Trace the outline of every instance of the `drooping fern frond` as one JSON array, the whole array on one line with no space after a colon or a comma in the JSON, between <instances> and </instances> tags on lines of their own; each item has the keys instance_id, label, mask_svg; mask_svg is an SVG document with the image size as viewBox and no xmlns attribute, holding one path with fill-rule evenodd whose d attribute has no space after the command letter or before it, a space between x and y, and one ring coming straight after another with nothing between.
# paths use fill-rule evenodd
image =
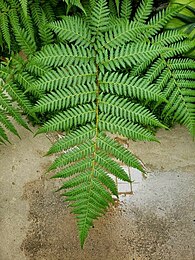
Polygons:
<instances>
[{"instance_id":1,"label":"drooping fern frond","mask_svg":"<svg viewBox=\"0 0 195 260\"><path fill-rule=\"evenodd\" d=\"M48 154L58 153L57 158L47 171L56 170L54 178L61 178L65 180L61 188L77 219L82 248L90 228L95 220L102 215L113 201L112 195L117 195L117 186L110 177L111 174L122 180L131 182L128 175L118 162L122 162L128 166L144 171L140 161L129 151L109 136L108 132L121 135L134 140L157 141L150 129L154 127L165 127L150 110L147 105L148 101L164 107L164 112L168 114L174 112L176 120L184 123L191 130L194 126L193 61L176 57L191 47L192 43L185 40L185 36L175 32L164 33L160 31L166 22L175 14L176 10L168 9L157 14L154 18L150 18L151 7L152 1L143 1L135 15L134 21L129 21L129 8L126 0L119 6L119 10L127 10L123 7L127 5L128 12L120 15L114 23L109 10L108 1L102 0L87 10L89 17L84 18L80 15L64 16L48 25L57 37L56 44L49 44L33 55L25 67L25 75L32 74L32 82L27 91L39 91L45 93L40 98L33 110L34 113L51 113L52 117L38 130L37 134L52 131L64 131L66 135L51 147ZM159 36L155 35L160 30Z\"/></svg>"}]
</instances>

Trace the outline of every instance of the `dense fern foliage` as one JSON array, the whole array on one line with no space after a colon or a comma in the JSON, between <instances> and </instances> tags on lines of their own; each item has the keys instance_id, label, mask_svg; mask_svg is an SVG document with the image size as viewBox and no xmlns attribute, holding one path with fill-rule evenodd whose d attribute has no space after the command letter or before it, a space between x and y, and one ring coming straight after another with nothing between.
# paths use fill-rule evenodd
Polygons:
<instances>
[{"instance_id":1,"label":"dense fern foliage","mask_svg":"<svg viewBox=\"0 0 195 260\"><path fill-rule=\"evenodd\" d=\"M62 16L60 20L52 21L47 28L56 34L57 43L47 45L31 57L27 66L36 78L28 91L40 93L45 93L39 100L32 112L51 113L55 116L40 128L37 134L52 131L65 131L65 136L52 146L48 154L58 153L58 157L48 170L57 170L53 178L61 178L66 179L61 189L72 207L72 212L76 215L80 237L82 247L93 221L104 214L109 204L113 202L112 194L117 196L117 187L109 174L112 174L120 179L131 182L127 174L120 165L119 161L143 171L142 167L137 158L113 139L107 133L118 134L134 140L157 141L150 130L150 126L164 127L147 107L148 102L154 102L156 106L163 105L165 116L171 114L175 120L186 125L193 135L195 131L194 72L195 65L193 60L177 57L192 48L194 42L186 40L186 35L176 31L162 32L162 29L170 18L174 16L178 10L168 8L151 17L152 5L152 0L143 1L133 17L131 13L132 8L129 1L123 1L118 5L111 1L101 0L97 2L90 1L90 6L86 6L85 11L87 15Z\"/></svg>"},{"instance_id":2,"label":"dense fern foliage","mask_svg":"<svg viewBox=\"0 0 195 260\"><path fill-rule=\"evenodd\" d=\"M103 215L113 200L113 195L118 196L116 185L110 174L124 181L131 182L128 175L121 166L121 162L126 165L144 171L138 159L114 139L112 134L117 134L134 140L157 141L150 129L154 127L165 127L154 114L156 107L163 107L163 117L169 116L175 121L185 125L194 137L195 133L195 63L193 59L183 58L182 54L190 50L195 46L193 40L189 40L185 34L178 31L163 31L164 27L170 19L176 15L182 8L168 8L152 16L153 0L143 0L135 11L129 0L69 1L38 1L0 0L2 50L13 50L16 45L16 49L0 67L1 88L0 93L0 142L8 140L5 131L5 127L15 134L18 133L7 115L11 115L20 124L27 127L19 113L20 109L27 114L35 118L37 113L52 116L38 131L37 134L53 131L64 131L65 136L55 143L47 154L57 154L57 158L50 167L48 171L56 170L53 178L60 178L64 180L61 189L76 216L82 248L94 220ZM38 101L33 108L29 96ZM17 101L19 109L12 101ZM77 12L69 11L76 8Z\"/></svg>"}]
</instances>

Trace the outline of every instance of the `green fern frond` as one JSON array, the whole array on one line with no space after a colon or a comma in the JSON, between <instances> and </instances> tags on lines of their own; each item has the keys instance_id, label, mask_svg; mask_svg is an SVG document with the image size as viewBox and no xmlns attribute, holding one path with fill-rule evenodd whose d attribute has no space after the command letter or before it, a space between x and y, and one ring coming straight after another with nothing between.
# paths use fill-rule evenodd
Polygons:
<instances>
[{"instance_id":1,"label":"green fern frond","mask_svg":"<svg viewBox=\"0 0 195 260\"><path fill-rule=\"evenodd\" d=\"M99 122L99 126L100 130L103 130L104 129L114 134L120 134L130 139L138 140L153 141L157 141L157 140L150 131L149 131L142 127L137 124L130 123L128 120L123 119L119 117L114 116L107 114L103 113L105 114L100 114Z\"/></svg>"},{"instance_id":2,"label":"green fern frond","mask_svg":"<svg viewBox=\"0 0 195 260\"><path fill-rule=\"evenodd\" d=\"M178 31L166 31L161 33L160 33L154 36L151 40L152 43L156 45L157 43L157 45L168 46L171 44L175 43L182 40L186 38L186 35Z\"/></svg>"},{"instance_id":3,"label":"green fern frond","mask_svg":"<svg viewBox=\"0 0 195 260\"><path fill-rule=\"evenodd\" d=\"M168 9L160 12L152 18L149 18L153 1L143 1L136 14L134 21L129 21L130 13L130 4L127 0L118 5L118 15L116 19L116 4L111 13L108 7L108 1L102 0L96 3L92 0L86 9L87 15L63 16L58 20L52 22L48 25L57 36L56 44L46 46L29 59L28 64L24 66L26 71L31 72L36 79L27 90L35 89L44 93L35 106L33 112L50 113L52 117L38 130L37 134L52 131L65 131L65 136L55 143L48 152L48 154L60 153L47 171L56 170L54 177L66 179L60 190L64 190L64 195L77 219L81 243L82 247L94 220L104 214L109 204L113 202L112 194L117 196L116 185L109 174L128 182L132 182L125 170L119 165L119 161L130 167L134 167L143 172L145 172L139 160L123 146L108 136L107 132L120 135L135 140L158 141L150 130L154 127L165 127L148 108L151 102L153 107L160 105L164 108L164 114L173 115L173 119L185 124L193 134L194 116L194 108L193 61L178 56L191 46L184 35L174 32L160 32L168 20L176 14L178 10Z\"/></svg>"},{"instance_id":4,"label":"green fern frond","mask_svg":"<svg viewBox=\"0 0 195 260\"><path fill-rule=\"evenodd\" d=\"M122 20L121 22L117 23L115 27L110 30L106 32L104 37L102 36L99 37L98 40L99 41L98 48L104 50L105 48L109 48L108 49L112 47L115 48L118 46L122 46L126 43L136 40L137 42L137 36L141 33L143 34L144 31L149 28L147 25L138 25L134 22L130 22Z\"/></svg>"},{"instance_id":5,"label":"green fern frond","mask_svg":"<svg viewBox=\"0 0 195 260\"><path fill-rule=\"evenodd\" d=\"M86 25L86 23L79 17L74 17L68 16L66 17L61 17L64 18L60 21L56 21L51 23L49 26L57 35L58 33L58 35L62 42L63 41L75 42L75 45L83 46L86 47L90 45L91 43L91 35L90 31Z\"/></svg>"},{"instance_id":6,"label":"green fern frond","mask_svg":"<svg viewBox=\"0 0 195 260\"><path fill-rule=\"evenodd\" d=\"M34 111L39 112L52 111L61 110L65 108L71 107L75 107L76 105L90 102L95 100L96 96L96 93L95 84L91 85L79 87L74 89L58 90L49 94L41 99L40 99L35 108Z\"/></svg>"},{"instance_id":7,"label":"green fern frond","mask_svg":"<svg viewBox=\"0 0 195 260\"><path fill-rule=\"evenodd\" d=\"M16 10L12 9L11 9L9 13L10 20L14 33L16 40L19 46L21 47L22 51L24 51L26 55L30 55L33 54L36 50L36 44L34 40L31 36L31 34L23 28L22 28L20 24L18 15Z\"/></svg>"},{"instance_id":8,"label":"green fern frond","mask_svg":"<svg viewBox=\"0 0 195 260\"><path fill-rule=\"evenodd\" d=\"M103 98L100 97L100 101L99 106L101 111L105 113L115 115L113 116L121 117L125 119L133 122L142 124L147 125L154 125L158 126L163 127L163 126L149 110L145 108L138 104L131 102L127 99L121 98L117 96L108 94L105 95L101 97Z\"/></svg>"},{"instance_id":9,"label":"green fern frond","mask_svg":"<svg viewBox=\"0 0 195 260\"><path fill-rule=\"evenodd\" d=\"M13 82L9 82L9 83L4 84L3 89L4 90L7 92L12 99L18 102L18 103L25 113L34 117L35 117L35 115L32 111L32 106L30 102L26 96L24 94Z\"/></svg>"},{"instance_id":10,"label":"green fern frond","mask_svg":"<svg viewBox=\"0 0 195 260\"><path fill-rule=\"evenodd\" d=\"M107 27L109 23L109 10L107 5L107 1L105 0L99 0L96 5L92 10L91 17L91 22L90 27L94 35L95 33L96 35L107 30Z\"/></svg>"},{"instance_id":11,"label":"green fern frond","mask_svg":"<svg viewBox=\"0 0 195 260\"><path fill-rule=\"evenodd\" d=\"M164 96L160 93L160 88L158 88L158 86L151 85L150 86L148 82L138 78L139 77L131 77L130 78L128 74L114 73L105 73L105 75L101 74L100 75L99 81L101 90L106 93L116 94L120 96L132 97L137 98L141 100L145 100L143 99L150 100L161 101L161 102L165 101L165 100Z\"/></svg>"},{"instance_id":12,"label":"green fern frond","mask_svg":"<svg viewBox=\"0 0 195 260\"><path fill-rule=\"evenodd\" d=\"M96 77L96 73L95 75L96 69L95 67L92 63L91 66L89 64L85 66L71 66L64 68L57 68L57 71L53 70L49 71L42 77L36 82L37 89L43 90L46 91L51 91L55 89L60 89L64 87L66 84L67 88L69 86L74 86L88 84L94 81Z\"/></svg>"},{"instance_id":13,"label":"green fern frond","mask_svg":"<svg viewBox=\"0 0 195 260\"><path fill-rule=\"evenodd\" d=\"M168 23L168 21L176 15L180 9L181 8L173 8L167 7L169 8L163 9L163 10L159 12L148 21L148 25L151 25L151 28L149 28L149 32L151 36L156 34L159 31Z\"/></svg>"},{"instance_id":14,"label":"green fern frond","mask_svg":"<svg viewBox=\"0 0 195 260\"><path fill-rule=\"evenodd\" d=\"M145 42L141 44L139 43L135 43L124 45L121 47L118 46L115 50L111 48L108 53L108 51L104 51L103 53L100 53L100 57L99 60L102 65L108 70L117 70L121 68L131 67L134 65L138 65L136 64L141 63L147 59L150 59L157 56L159 53L163 51L163 49L158 46L154 46L146 43Z\"/></svg>"},{"instance_id":15,"label":"green fern frond","mask_svg":"<svg viewBox=\"0 0 195 260\"><path fill-rule=\"evenodd\" d=\"M99 148L110 153L116 158L127 165L138 169L141 171L143 171L143 169L140 164L137 158L131 153L121 145L117 142L109 137L103 134L101 134L99 138L97 143Z\"/></svg>"},{"instance_id":16,"label":"green fern frond","mask_svg":"<svg viewBox=\"0 0 195 260\"><path fill-rule=\"evenodd\" d=\"M28 125L27 124L23 118L21 116L18 110L12 106L11 100L10 99L5 93L0 91L0 96L1 112L0 123L4 125L5 128L9 131L10 131L16 135L19 136L16 129L15 128L9 118L10 115L19 125L20 125L27 129L29 129ZM3 140L8 141L8 138L5 132L1 126L0 124L1 129L0 138L3 142Z\"/></svg>"},{"instance_id":17,"label":"green fern frond","mask_svg":"<svg viewBox=\"0 0 195 260\"><path fill-rule=\"evenodd\" d=\"M41 14L39 26L39 32L40 38L44 46L45 45L53 43L53 40L54 36L52 31L50 27L49 29L48 23L48 20L44 12L41 13Z\"/></svg>"},{"instance_id":18,"label":"green fern frond","mask_svg":"<svg viewBox=\"0 0 195 260\"><path fill-rule=\"evenodd\" d=\"M15 127L12 122L11 122L6 114L6 111L5 111L1 109L0 118L0 123L5 126L6 130L7 129L14 134L19 137L19 135ZM4 137L3 137L4 139L6 138ZM5 140L8 141L8 139ZM1 133L0 136L1 138ZM3 133L3 130L2 131Z\"/></svg>"},{"instance_id":19,"label":"green fern frond","mask_svg":"<svg viewBox=\"0 0 195 260\"><path fill-rule=\"evenodd\" d=\"M76 6L80 8L81 10L85 12L85 9L83 7L83 5L82 5L80 0L62 0L66 2L68 8L67 13L69 11L72 6Z\"/></svg>"},{"instance_id":20,"label":"green fern frond","mask_svg":"<svg viewBox=\"0 0 195 260\"><path fill-rule=\"evenodd\" d=\"M35 62L39 64L42 63L40 64L56 67L60 66L73 65L78 65L76 66L86 65L92 60L93 60L95 55L94 52L81 46L71 46L71 48L67 45L60 44L56 44L54 45L48 45L43 48L34 58Z\"/></svg>"},{"instance_id":21,"label":"green fern frond","mask_svg":"<svg viewBox=\"0 0 195 260\"><path fill-rule=\"evenodd\" d=\"M27 15L27 0L19 0L23 11L25 15L26 17Z\"/></svg>"},{"instance_id":22,"label":"green fern frond","mask_svg":"<svg viewBox=\"0 0 195 260\"><path fill-rule=\"evenodd\" d=\"M88 141L69 150L71 151L65 151L67 152L63 154L55 160L53 164L49 167L48 171L50 171L74 162L85 158L89 158L94 151L94 146L92 142L90 141Z\"/></svg>"},{"instance_id":23,"label":"green fern frond","mask_svg":"<svg viewBox=\"0 0 195 260\"><path fill-rule=\"evenodd\" d=\"M74 126L75 127L78 125L85 124L83 123L91 122L95 117L95 106L92 102L92 105L87 104L81 105L83 106L79 105L78 107L72 108L69 109L64 112L59 113L59 114L52 119L47 122L43 127L41 127L37 133L42 133L50 131L55 131L69 129Z\"/></svg>"},{"instance_id":24,"label":"green fern frond","mask_svg":"<svg viewBox=\"0 0 195 260\"><path fill-rule=\"evenodd\" d=\"M141 4L140 5L137 9L134 17L134 21L138 22L139 23L143 23L147 20L150 15L152 11L153 4L153 0L142 0Z\"/></svg>"},{"instance_id":25,"label":"green fern frond","mask_svg":"<svg viewBox=\"0 0 195 260\"><path fill-rule=\"evenodd\" d=\"M95 126L93 125L85 125L71 132L64 137L58 140L51 148L48 152L47 154L49 155L50 154L61 152L61 151L70 149L70 148L85 142L86 140L91 139L95 136Z\"/></svg>"},{"instance_id":26,"label":"green fern frond","mask_svg":"<svg viewBox=\"0 0 195 260\"><path fill-rule=\"evenodd\" d=\"M123 0L121 6L121 10L120 14L121 18L130 19L131 14L132 10L132 8L131 1L129 0Z\"/></svg>"},{"instance_id":27,"label":"green fern frond","mask_svg":"<svg viewBox=\"0 0 195 260\"><path fill-rule=\"evenodd\" d=\"M7 45L9 50L10 50L11 43L10 32L8 20L8 17L7 13L1 13L0 18L0 25L2 26L0 26L2 33L4 39Z\"/></svg>"}]
</instances>

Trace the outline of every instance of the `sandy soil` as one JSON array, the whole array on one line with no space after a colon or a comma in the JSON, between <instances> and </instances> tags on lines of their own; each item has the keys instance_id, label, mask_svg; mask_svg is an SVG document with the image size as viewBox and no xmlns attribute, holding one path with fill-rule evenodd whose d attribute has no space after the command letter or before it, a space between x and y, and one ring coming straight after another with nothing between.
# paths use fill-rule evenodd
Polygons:
<instances>
[{"instance_id":1,"label":"sandy soil","mask_svg":"<svg viewBox=\"0 0 195 260\"><path fill-rule=\"evenodd\" d=\"M63 200L58 193L53 192L59 185L57 181L51 180L44 173L46 169L53 159L52 157L42 157L50 146L50 142L44 134L33 139L32 134L24 130L20 131L22 140L12 137L13 145L0 146L0 234L0 260L143 260L147 259L156 260L160 259L171 260L195 260L195 254L195 144L185 128L179 126L171 131L160 130L157 135L162 143L129 142L130 149L143 161L151 172L148 177L139 187L133 195L122 199L121 203L112 207L106 216L96 222L86 243L84 250L80 250L75 221Z\"/></svg>"}]
</instances>

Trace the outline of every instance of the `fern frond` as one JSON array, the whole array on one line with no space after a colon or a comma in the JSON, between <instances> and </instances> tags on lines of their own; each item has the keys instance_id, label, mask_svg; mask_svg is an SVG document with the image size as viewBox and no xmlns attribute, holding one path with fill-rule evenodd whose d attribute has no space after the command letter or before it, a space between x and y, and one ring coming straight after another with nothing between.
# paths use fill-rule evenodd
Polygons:
<instances>
[{"instance_id":1,"label":"fern frond","mask_svg":"<svg viewBox=\"0 0 195 260\"><path fill-rule=\"evenodd\" d=\"M182 40L186 38L186 35L180 32L175 30L176 31L172 31L168 30L168 31L163 32L156 35L151 39L151 42L156 45L157 43L157 45L168 46L171 44L175 43Z\"/></svg>"},{"instance_id":2,"label":"fern frond","mask_svg":"<svg viewBox=\"0 0 195 260\"><path fill-rule=\"evenodd\" d=\"M55 89L60 89L64 87L66 84L67 88L69 86L74 86L88 84L95 81L96 75L96 68L92 65L88 65L86 66L80 66L82 67L76 66L71 66L66 68L57 68L57 70L52 70L48 72L36 82L37 88L41 90L44 90L51 91Z\"/></svg>"},{"instance_id":3,"label":"fern frond","mask_svg":"<svg viewBox=\"0 0 195 260\"><path fill-rule=\"evenodd\" d=\"M143 171L143 169L140 164L137 158L131 153L121 145L117 142L109 137L103 134L101 134L99 138L97 143L99 148L100 148L105 151L107 151L113 155L114 157L118 159L122 162L131 167L137 168L138 169L141 171Z\"/></svg>"},{"instance_id":4,"label":"fern frond","mask_svg":"<svg viewBox=\"0 0 195 260\"><path fill-rule=\"evenodd\" d=\"M93 125L85 125L73 131L68 134L63 138L59 139L51 148L48 152L47 154L51 154L63 151L63 150L67 150L86 141L86 140L91 139L95 136L95 126Z\"/></svg>"},{"instance_id":5,"label":"fern frond","mask_svg":"<svg viewBox=\"0 0 195 260\"><path fill-rule=\"evenodd\" d=\"M143 23L147 20L150 15L152 11L153 4L153 0L142 0L142 2L141 2L139 7L137 9L133 20L139 23Z\"/></svg>"},{"instance_id":6,"label":"fern frond","mask_svg":"<svg viewBox=\"0 0 195 260\"><path fill-rule=\"evenodd\" d=\"M51 178L66 178L79 173L83 173L82 172L87 170L92 167L93 161L89 158L85 159L81 160L83 161L79 161L72 165L68 166L64 169L60 171L55 175Z\"/></svg>"},{"instance_id":7,"label":"fern frond","mask_svg":"<svg viewBox=\"0 0 195 260\"><path fill-rule=\"evenodd\" d=\"M107 6L107 1L105 0L99 0L96 5L92 10L91 15L90 27L94 35L95 33L96 35L107 30L107 27L109 23L109 10Z\"/></svg>"},{"instance_id":8,"label":"fern frond","mask_svg":"<svg viewBox=\"0 0 195 260\"><path fill-rule=\"evenodd\" d=\"M11 106L11 103L9 99L4 93L0 93L0 101L1 107L9 113L19 124L28 129L28 127L25 121L23 120L18 111Z\"/></svg>"},{"instance_id":9,"label":"fern frond","mask_svg":"<svg viewBox=\"0 0 195 260\"><path fill-rule=\"evenodd\" d=\"M111 114L115 116L120 117L133 122L142 124L147 125L154 125L158 126L163 127L163 126L149 110L145 108L138 104L131 102L127 99L118 97L118 96L107 94L101 97L99 105L101 111L107 114Z\"/></svg>"},{"instance_id":10,"label":"fern frond","mask_svg":"<svg viewBox=\"0 0 195 260\"><path fill-rule=\"evenodd\" d=\"M103 168L110 173L111 173L118 178L125 181L130 182L129 176L128 175L125 171L118 163L113 160L103 151L97 151L95 161L97 163Z\"/></svg>"},{"instance_id":11,"label":"fern frond","mask_svg":"<svg viewBox=\"0 0 195 260\"><path fill-rule=\"evenodd\" d=\"M35 106L34 110L43 113L51 112L51 118L38 130L37 134L56 130L65 131L65 136L53 145L48 154L59 153L53 164L49 167L49 171L56 170L55 178L64 178L65 182L59 190L64 190L64 195L77 219L82 247L93 221L102 215L113 200L112 195L117 195L116 185L109 175L111 174L120 179L131 182L130 178L123 168L119 165L119 161L144 172L139 160L124 147L111 138L107 136L107 132L120 135L135 140L158 141L150 130L151 126L158 127L165 127L147 107L151 104L152 108L161 105L167 115L173 115L173 120L184 123L193 134L194 116L194 107L193 62L176 56L187 50L192 44L185 40L185 36L175 32L160 32L159 36L155 36L163 27L169 19L177 13L178 9L168 9L159 13L148 21L150 15L152 0L144 0L136 13L134 21L128 21L130 14L130 3L124 0L122 6L117 0L117 7L114 0L113 10L109 10L106 0L96 2L90 0L91 6L85 3L87 18L83 15L73 16L62 16L60 20L52 22L48 25L57 35L57 44L45 46L42 50L29 59L29 65L25 65L25 71L30 71L37 79L31 86L44 93ZM5 79L10 76L4 74Z\"/></svg>"},{"instance_id":12,"label":"fern frond","mask_svg":"<svg viewBox=\"0 0 195 260\"><path fill-rule=\"evenodd\" d=\"M27 15L27 0L19 0L23 11L25 15L26 17Z\"/></svg>"},{"instance_id":13,"label":"fern frond","mask_svg":"<svg viewBox=\"0 0 195 260\"><path fill-rule=\"evenodd\" d=\"M40 133L42 133L50 131L56 131L60 130L69 129L74 126L80 125L85 123L93 121L95 118L95 107L94 105L84 104L84 105L69 109L64 112L59 113L59 114L52 119L48 121L45 125L38 130L37 134Z\"/></svg>"},{"instance_id":14,"label":"fern frond","mask_svg":"<svg viewBox=\"0 0 195 260\"><path fill-rule=\"evenodd\" d=\"M124 22L124 20L119 23L116 24L116 26L107 32L105 32L105 36L103 37L100 36L98 39L99 43L98 45L99 49L110 48L112 47L115 48L118 46L122 46L126 43L127 43L136 39L137 42L137 35L144 32L149 27L146 25L138 25L134 22L129 22L125 20Z\"/></svg>"},{"instance_id":15,"label":"fern frond","mask_svg":"<svg viewBox=\"0 0 195 260\"><path fill-rule=\"evenodd\" d=\"M42 8L43 8L43 10L47 20L50 22L54 21L56 17L55 8L55 4L53 7L52 4L53 3L45 2Z\"/></svg>"},{"instance_id":16,"label":"fern frond","mask_svg":"<svg viewBox=\"0 0 195 260\"><path fill-rule=\"evenodd\" d=\"M168 58L188 52L194 45L194 43L190 41L186 40L186 41L175 43L170 45L169 48L171 50L166 50L168 51L164 52L162 56L165 58Z\"/></svg>"},{"instance_id":17,"label":"fern frond","mask_svg":"<svg viewBox=\"0 0 195 260\"><path fill-rule=\"evenodd\" d=\"M120 14L121 18L130 19L131 14L132 10L132 8L131 1L129 0L123 0L121 6L121 10Z\"/></svg>"},{"instance_id":18,"label":"fern frond","mask_svg":"<svg viewBox=\"0 0 195 260\"><path fill-rule=\"evenodd\" d=\"M7 129L14 134L19 137L19 135L15 127L11 121L9 120L8 116L7 116L5 111L1 109L0 112L0 123L5 126L6 130ZM0 135L1 137L1 133Z\"/></svg>"},{"instance_id":19,"label":"fern frond","mask_svg":"<svg viewBox=\"0 0 195 260\"><path fill-rule=\"evenodd\" d=\"M148 21L148 25L151 25L151 28L149 28L149 35L153 36L154 35L164 27L168 22L171 18L172 18L179 12L180 8L173 8L167 7L169 8L163 9L163 10L159 12Z\"/></svg>"},{"instance_id":20,"label":"fern frond","mask_svg":"<svg viewBox=\"0 0 195 260\"><path fill-rule=\"evenodd\" d=\"M160 92L160 90L157 86L151 85L149 85L147 81L143 81L143 80L136 77L129 77L128 74L114 73L105 73L105 75L100 74L99 83L100 81L100 87L103 92L107 93L116 94L120 96L131 97L137 98L143 100L145 99L150 100L160 101L162 102L166 100Z\"/></svg>"},{"instance_id":21,"label":"fern frond","mask_svg":"<svg viewBox=\"0 0 195 260\"><path fill-rule=\"evenodd\" d=\"M10 21L11 22L15 37L17 42L21 48L25 53L25 54L29 55L33 54L36 50L36 45L34 39L31 38L31 36L28 31L27 31L23 28L21 28L19 21L19 19L16 10L11 9L9 13Z\"/></svg>"},{"instance_id":22,"label":"fern frond","mask_svg":"<svg viewBox=\"0 0 195 260\"><path fill-rule=\"evenodd\" d=\"M82 87L78 87L74 89L69 89L63 90L61 89L54 92L45 96L41 99L40 99L35 108L34 111L39 112L52 111L61 110L65 108L72 107L74 107L79 104L88 103L94 101L96 97L96 93L95 84L94 84L86 86L84 84Z\"/></svg>"},{"instance_id":23,"label":"fern frond","mask_svg":"<svg viewBox=\"0 0 195 260\"><path fill-rule=\"evenodd\" d=\"M71 65L78 65L76 66L86 65L92 60L93 60L95 55L94 52L81 46L73 46L69 47L66 43L66 45L60 44L58 44L53 45L48 45L43 48L34 58L34 59L36 63L55 67L59 66L63 66L64 68L68 63L69 67Z\"/></svg>"},{"instance_id":24,"label":"fern frond","mask_svg":"<svg viewBox=\"0 0 195 260\"><path fill-rule=\"evenodd\" d=\"M50 23L49 27L57 34L61 40L62 41L67 42L65 41L74 42L76 46L77 45L86 47L90 45L91 43L91 33L86 24L80 17L74 17L68 16L66 17L61 17L63 18L61 21L57 21Z\"/></svg>"},{"instance_id":25,"label":"fern frond","mask_svg":"<svg viewBox=\"0 0 195 260\"><path fill-rule=\"evenodd\" d=\"M22 73L18 73L15 75L15 79L17 83L21 84L22 88L27 91L31 93L37 98L41 98L41 97L43 93L44 92L42 92L35 87L35 78L31 77L33 76L31 75L27 72L20 72ZM32 67L31 68L32 70Z\"/></svg>"},{"instance_id":26,"label":"fern frond","mask_svg":"<svg viewBox=\"0 0 195 260\"><path fill-rule=\"evenodd\" d=\"M62 0L65 1L68 7L68 9L67 13L72 6L76 6L80 8L81 10L85 12L85 9L83 7L83 5L82 5L80 0Z\"/></svg>"},{"instance_id":27,"label":"fern frond","mask_svg":"<svg viewBox=\"0 0 195 260\"><path fill-rule=\"evenodd\" d=\"M18 103L25 113L34 117L35 117L35 115L32 111L32 106L30 102L26 96L24 94L13 82L9 82L9 83L4 84L3 88L9 95L12 99L18 102Z\"/></svg>"},{"instance_id":28,"label":"fern frond","mask_svg":"<svg viewBox=\"0 0 195 260\"><path fill-rule=\"evenodd\" d=\"M150 131L149 131L142 127L137 124L134 124L130 122L127 120L122 119L122 118L107 114L106 115L105 113L100 115L99 123L99 127L101 130L105 130L110 132L114 134L118 134L126 137L130 139L138 140L153 141L157 141L157 140Z\"/></svg>"},{"instance_id":29,"label":"fern frond","mask_svg":"<svg viewBox=\"0 0 195 260\"><path fill-rule=\"evenodd\" d=\"M50 27L49 29L48 22L48 20L44 12L42 11L40 19L40 22L38 28L39 26L39 33L41 40L43 43L43 45L45 45L53 43L53 37L54 39L53 35L54 36L52 31Z\"/></svg>"},{"instance_id":30,"label":"fern frond","mask_svg":"<svg viewBox=\"0 0 195 260\"><path fill-rule=\"evenodd\" d=\"M147 72L144 77L149 83L152 83L162 72L165 69L166 65L166 64L163 59L160 58L156 60L150 67L147 71ZM161 82L162 82L163 75L162 73ZM159 88L162 89L162 87ZM165 72L166 74L166 71ZM161 84L162 86L162 83Z\"/></svg>"},{"instance_id":31,"label":"fern frond","mask_svg":"<svg viewBox=\"0 0 195 260\"><path fill-rule=\"evenodd\" d=\"M55 160L53 164L49 167L48 171L50 171L74 162L82 159L87 158L94 152L94 144L90 141L88 141L71 149L64 154L63 154Z\"/></svg>"},{"instance_id":32,"label":"fern frond","mask_svg":"<svg viewBox=\"0 0 195 260\"><path fill-rule=\"evenodd\" d=\"M7 45L9 50L10 50L11 42L10 33L7 13L1 13L0 18L0 25L2 26L0 26L2 33L4 39Z\"/></svg>"},{"instance_id":33,"label":"fern frond","mask_svg":"<svg viewBox=\"0 0 195 260\"><path fill-rule=\"evenodd\" d=\"M27 11L26 15L24 12L20 12L21 24L29 34L30 35L32 40L34 40L35 43L35 30L34 30L32 18L28 10Z\"/></svg>"},{"instance_id":34,"label":"fern frond","mask_svg":"<svg viewBox=\"0 0 195 260\"><path fill-rule=\"evenodd\" d=\"M99 59L101 64L108 70L116 70L122 68L131 67L138 64L143 62L147 59L152 59L152 58L157 56L159 53L163 51L163 49L158 46L154 46L146 43L145 42L141 44L139 43L135 43L124 45L121 47L118 46L115 50L111 48L108 53L108 51L104 51L104 53L100 53L100 57Z\"/></svg>"}]
</instances>

